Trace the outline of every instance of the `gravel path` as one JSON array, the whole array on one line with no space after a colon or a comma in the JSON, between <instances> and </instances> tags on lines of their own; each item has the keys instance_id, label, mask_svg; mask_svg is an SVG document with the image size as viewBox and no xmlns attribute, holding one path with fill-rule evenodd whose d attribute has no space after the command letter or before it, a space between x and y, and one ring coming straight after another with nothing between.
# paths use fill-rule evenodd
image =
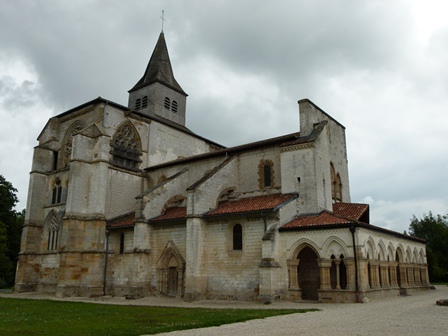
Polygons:
<instances>
[{"instance_id":1,"label":"gravel path","mask_svg":"<svg viewBox=\"0 0 448 336\"><path fill-rule=\"evenodd\" d=\"M262 320L255 320L216 327L160 334L159 335L193 336L210 335L216 336L223 335L240 336L255 335L259 336L308 335L407 335L448 335L448 307L435 305L438 299L448 299L448 286L438 286L437 290L430 290L421 292L412 296L391 298L386 300L361 304L308 304L304 303L296 304L296 308L317 307L323 311L266 318ZM283 305L272 305L272 308L279 308Z\"/></svg>"},{"instance_id":2,"label":"gravel path","mask_svg":"<svg viewBox=\"0 0 448 336\"><path fill-rule=\"evenodd\" d=\"M268 309L291 308L319 308L321 312L314 312L274 317L208 328L164 333L159 335L193 336L210 335L217 336L221 335L242 336L254 335L259 336L308 335L404 335L408 336L413 335L448 335L448 307L435 305L438 299L448 299L448 286L436 286L436 290L421 291L411 296L389 298L364 304L326 304L311 302L298 303L288 302L275 302L269 305L258 304L253 302L227 301L200 301L188 303L178 299L161 297L148 297L136 300L127 300L123 298L115 297L85 298L66 298L60 299L49 295L38 293L30 293L10 294L0 293L0 297L8 297L103 303L104 304L170 306L182 307L229 308L249 308Z\"/></svg>"}]
</instances>

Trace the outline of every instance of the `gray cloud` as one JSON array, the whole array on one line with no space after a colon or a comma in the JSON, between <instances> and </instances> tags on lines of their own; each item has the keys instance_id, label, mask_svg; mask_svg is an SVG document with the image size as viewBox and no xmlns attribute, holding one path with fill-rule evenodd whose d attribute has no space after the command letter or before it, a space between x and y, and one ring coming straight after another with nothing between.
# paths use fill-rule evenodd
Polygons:
<instances>
[{"instance_id":1,"label":"gray cloud","mask_svg":"<svg viewBox=\"0 0 448 336\"><path fill-rule=\"evenodd\" d=\"M0 6L0 73L5 72L0 81L1 118L11 130L18 121L26 125L19 131L1 130L2 158L12 149L22 161L30 162L35 141L47 118L99 96L127 105L127 92L143 74L161 27L160 10L165 9L165 33L176 78L188 94L187 124L195 132L225 145L234 145L296 131L298 127L297 100L308 97L347 127L352 202L371 201L373 223L401 231L406 230L413 212L418 216L427 211L446 213L448 209L445 181L448 162L446 152L448 116L447 79L448 25L440 27L426 40L422 36L416 17L416 11L409 2L359 1L231 1L131 1L99 1L3 2ZM0 168L19 190L22 207L26 194L29 165L19 171L3 158ZM15 72L16 64L23 64L27 71Z\"/></svg>"}]
</instances>

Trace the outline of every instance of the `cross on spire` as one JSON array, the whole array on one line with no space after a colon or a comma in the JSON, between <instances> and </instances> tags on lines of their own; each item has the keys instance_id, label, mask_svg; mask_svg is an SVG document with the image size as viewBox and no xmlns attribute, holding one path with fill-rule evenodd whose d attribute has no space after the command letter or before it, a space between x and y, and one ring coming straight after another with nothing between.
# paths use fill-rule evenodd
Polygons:
<instances>
[{"instance_id":1,"label":"cross on spire","mask_svg":"<svg viewBox=\"0 0 448 336\"><path fill-rule=\"evenodd\" d=\"M166 21L164 18L164 10L162 10L162 16L160 17L162 21L162 30L161 30L163 34L163 32L164 21Z\"/></svg>"}]
</instances>

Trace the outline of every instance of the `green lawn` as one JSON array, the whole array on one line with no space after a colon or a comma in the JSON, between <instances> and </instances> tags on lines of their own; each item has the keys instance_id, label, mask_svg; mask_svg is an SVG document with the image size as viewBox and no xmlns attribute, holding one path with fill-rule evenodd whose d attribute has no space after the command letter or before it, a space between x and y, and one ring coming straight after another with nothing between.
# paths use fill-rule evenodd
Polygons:
<instances>
[{"instance_id":1,"label":"green lawn","mask_svg":"<svg viewBox=\"0 0 448 336\"><path fill-rule=\"evenodd\" d=\"M74 335L78 336L91 335L99 336L132 335L154 334L164 332L187 329L208 327L280 315L318 311L314 309L284 309L280 310L266 309L221 309L187 308L154 307L144 306L127 306L44 300L36 300L5 298L0 298L0 335L62 335L67 336Z\"/></svg>"}]
</instances>

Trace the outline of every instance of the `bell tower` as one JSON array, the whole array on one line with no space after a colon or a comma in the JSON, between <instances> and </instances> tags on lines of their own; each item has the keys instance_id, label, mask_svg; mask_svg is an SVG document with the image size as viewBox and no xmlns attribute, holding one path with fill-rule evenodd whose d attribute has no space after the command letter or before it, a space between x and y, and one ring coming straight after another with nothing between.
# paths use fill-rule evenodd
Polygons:
<instances>
[{"instance_id":1,"label":"bell tower","mask_svg":"<svg viewBox=\"0 0 448 336\"><path fill-rule=\"evenodd\" d=\"M186 101L187 94L183 90L174 77L172 68L163 32L161 32L145 72L143 76L129 92L129 98L128 105L129 109L149 115L157 115L185 127Z\"/></svg>"}]
</instances>

